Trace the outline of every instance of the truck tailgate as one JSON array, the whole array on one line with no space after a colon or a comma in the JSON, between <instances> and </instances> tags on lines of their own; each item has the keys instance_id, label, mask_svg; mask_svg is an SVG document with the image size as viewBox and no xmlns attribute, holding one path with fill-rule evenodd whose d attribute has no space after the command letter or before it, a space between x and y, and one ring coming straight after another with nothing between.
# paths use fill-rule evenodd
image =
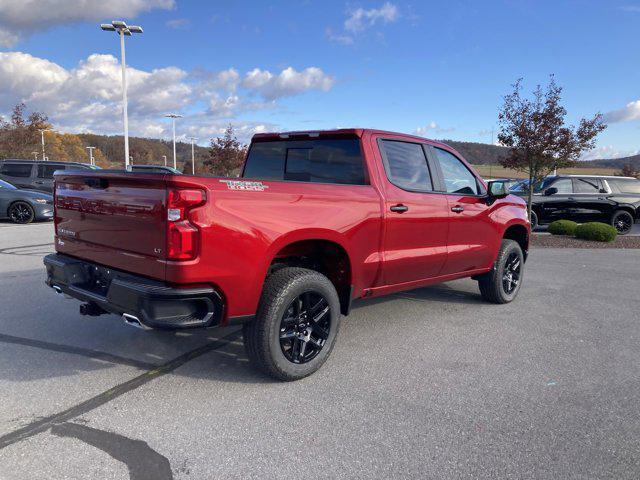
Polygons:
<instances>
[{"instance_id":1,"label":"truck tailgate","mask_svg":"<svg viewBox=\"0 0 640 480\"><path fill-rule=\"evenodd\" d=\"M166 192L165 175L128 173L75 172L56 175L55 201L56 229L56 251L104 265L153 278L165 280L166 206Z\"/></svg>"}]
</instances>

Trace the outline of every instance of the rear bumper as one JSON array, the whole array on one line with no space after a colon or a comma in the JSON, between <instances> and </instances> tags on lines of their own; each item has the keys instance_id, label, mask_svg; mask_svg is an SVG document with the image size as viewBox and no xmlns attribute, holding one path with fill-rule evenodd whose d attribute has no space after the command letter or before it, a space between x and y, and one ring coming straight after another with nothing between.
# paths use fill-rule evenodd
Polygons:
<instances>
[{"instance_id":1,"label":"rear bumper","mask_svg":"<svg viewBox=\"0 0 640 480\"><path fill-rule=\"evenodd\" d=\"M143 327L169 329L217 326L222 319L223 303L219 294L212 287L186 288L172 288L161 282L130 274L62 254L50 254L44 258L47 274L46 283L58 292L91 304L90 314L111 313L124 316L128 318L135 317Z\"/></svg>"}]
</instances>

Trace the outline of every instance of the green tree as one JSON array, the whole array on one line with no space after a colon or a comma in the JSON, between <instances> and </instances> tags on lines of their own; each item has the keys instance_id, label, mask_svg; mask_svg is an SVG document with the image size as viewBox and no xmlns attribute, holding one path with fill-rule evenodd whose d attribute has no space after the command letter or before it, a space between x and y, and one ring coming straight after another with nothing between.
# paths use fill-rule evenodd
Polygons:
<instances>
[{"instance_id":1,"label":"green tree","mask_svg":"<svg viewBox=\"0 0 640 480\"><path fill-rule=\"evenodd\" d=\"M581 119L577 127L565 124L566 109L561 105L562 88L556 84L552 74L545 92L539 84L533 92L533 99L526 98L521 95L522 87L520 78L513 86L513 92L504 97L504 103L498 117L499 127L498 139L501 144L510 148L509 155L500 162L504 167L527 173L529 178L529 185L535 185L557 168L572 166L583 152L594 148L596 136L606 128L599 112L589 119ZM529 188L528 201L528 213L531 214L532 194L534 188Z\"/></svg>"},{"instance_id":2,"label":"green tree","mask_svg":"<svg viewBox=\"0 0 640 480\"><path fill-rule=\"evenodd\" d=\"M625 164L621 169L620 171L616 172L616 175L620 176L640 178L640 168L638 168L631 164Z\"/></svg>"},{"instance_id":3,"label":"green tree","mask_svg":"<svg viewBox=\"0 0 640 480\"><path fill-rule=\"evenodd\" d=\"M247 152L247 146L238 141L231 124L226 129L222 137L218 137L211 140L208 157L203 162L203 166L207 173L220 176L238 176L245 159Z\"/></svg>"},{"instance_id":4,"label":"green tree","mask_svg":"<svg viewBox=\"0 0 640 480\"><path fill-rule=\"evenodd\" d=\"M10 118L8 122L0 118L0 158L33 158L32 152L41 150L40 132L38 130L42 128L52 128L46 115L41 112L33 112L25 118L26 107L24 103L19 103L13 109Z\"/></svg>"}]
</instances>

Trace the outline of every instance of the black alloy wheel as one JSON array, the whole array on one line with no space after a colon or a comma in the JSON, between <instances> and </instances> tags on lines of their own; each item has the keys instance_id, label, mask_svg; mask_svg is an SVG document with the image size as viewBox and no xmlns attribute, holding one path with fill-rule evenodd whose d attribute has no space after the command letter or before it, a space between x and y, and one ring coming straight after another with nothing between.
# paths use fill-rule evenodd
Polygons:
<instances>
[{"instance_id":1,"label":"black alloy wheel","mask_svg":"<svg viewBox=\"0 0 640 480\"><path fill-rule=\"evenodd\" d=\"M34 210L28 203L19 201L12 204L9 209L9 216L11 220L15 223L20 224L27 224L33 221L35 214Z\"/></svg>"},{"instance_id":2,"label":"black alloy wheel","mask_svg":"<svg viewBox=\"0 0 640 480\"><path fill-rule=\"evenodd\" d=\"M488 272L477 277L479 287L482 298L489 302L497 304L504 304L513 301L517 296L522 285L524 274L524 256L522 248L516 241L509 239L503 239L493 268Z\"/></svg>"},{"instance_id":3,"label":"black alloy wheel","mask_svg":"<svg viewBox=\"0 0 640 480\"><path fill-rule=\"evenodd\" d=\"M520 275L522 263L520 254L514 251L510 253L506 260L503 272L502 284L504 292L508 295L512 294L517 288L520 282Z\"/></svg>"},{"instance_id":4,"label":"black alloy wheel","mask_svg":"<svg viewBox=\"0 0 640 480\"><path fill-rule=\"evenodd\" d=\"M280 324L280 345L285 358L294 364L304 364L315 358L322 350L329 336L331 328L331 309L327 300L319 292L304 292L293 300L285 311Z\"/></svg>"},{"instance_id":5,"label":"black alloy wheel","mask_svg":"<svg viewBox=\"0 0 640 480\"><path fill-rule=\"evenodd\" d=\"M625 211L617 211L612 218L612 225L616 230L619 235L623 235L627 234L632 230L634 222L633 216L629 212Z\"/></svg>"}]
</instances>

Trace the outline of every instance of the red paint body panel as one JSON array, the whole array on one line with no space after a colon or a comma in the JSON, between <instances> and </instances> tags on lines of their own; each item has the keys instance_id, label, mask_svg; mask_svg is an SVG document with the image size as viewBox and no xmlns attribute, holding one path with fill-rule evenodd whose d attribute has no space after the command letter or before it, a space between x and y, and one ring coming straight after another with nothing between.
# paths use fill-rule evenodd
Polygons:
<instances>
[{"instance_id":1,"label":"red paint body panel","mask_svg":"<svg viewBox=\"0 0 640 480\"><path fill-rule=\"evenodd\" d=\"M419 142L444 148L460 156L447 146L418 137L371 130L353 129L327 132L332 135L355 135L360 137L370 185L346 185L282 181L262 181L264 190L233 190L224 179L192 176L111 173L98 171L62 173L56 176L56 251L136 274L163 281L173 286L213 285L224 297L226 318L255 314L269 265L282 249L302 240L326 240L341 246L349 257L353 297L384 294L480 273L491 268L506 228L516 224L529 228L523 200L511 196L488 205L485 197L409 192L396 187L387 180L376 141L380 137ZM189 213L189 220L199 229L200 246L197 258L185 261L171 261L166 258L167 192L168 188L194 188L205 190L206 202ZM391 213L389 207L400 203L410 206L409 212L403 214ZM451 206L465 205L462 214L451 213ZM277 134L260 134L256 139L283 138ZM289 133L294 138L305 133Z\"/></svg>"}]
</instances>

